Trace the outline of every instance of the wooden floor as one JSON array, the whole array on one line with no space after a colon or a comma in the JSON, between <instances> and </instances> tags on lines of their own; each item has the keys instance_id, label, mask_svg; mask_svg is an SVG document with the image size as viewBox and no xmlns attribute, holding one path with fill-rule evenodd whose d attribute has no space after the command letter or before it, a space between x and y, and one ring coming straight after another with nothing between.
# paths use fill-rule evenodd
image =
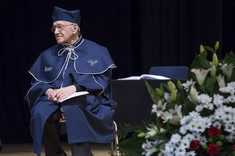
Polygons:
<instances>
[{"instance_id":1,"label":"wooden floor","mask_svg":"<svg viewBox=\"0 0 235 156\"><path fill-rule=\"evenodd\" d=\"M36 156L36 154L32 153L32 145L31 143L28 143L24 144L7 144L3 145L3 148L1 152L0 151L0 156ZM110 148L111 148L110 144L91 144L90 147L91 145L92 154L93 152L94 156L110 156ZM66 143L62 143L62 146L65 151L66 152L68 156L71 156L70 145L69 145ZM45 156L44 152L42 152L41 156ZM44 151L43 148L42 151Z\"/></svg>"}]
</instances>

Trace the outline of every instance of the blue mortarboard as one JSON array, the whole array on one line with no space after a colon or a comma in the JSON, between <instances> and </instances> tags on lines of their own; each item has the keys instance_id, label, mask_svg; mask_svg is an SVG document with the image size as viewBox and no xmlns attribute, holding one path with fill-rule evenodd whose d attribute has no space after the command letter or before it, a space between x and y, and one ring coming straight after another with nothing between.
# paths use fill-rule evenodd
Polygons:
<instances>
[{"instance_id":1,"label":"blue mortarboard","mask_svg":"<svg viewBox=\"0 0 235 156\"><path fill-rule=\"evenodd\" d=\"M74 10L70 11L60 8L56 6L55 5L52 17L53 24L56 21L62 20L63 21L68 21L73 23L77 23L79 27L80 25L81 19L80 10Z\"/></svg>"}]
</instances>

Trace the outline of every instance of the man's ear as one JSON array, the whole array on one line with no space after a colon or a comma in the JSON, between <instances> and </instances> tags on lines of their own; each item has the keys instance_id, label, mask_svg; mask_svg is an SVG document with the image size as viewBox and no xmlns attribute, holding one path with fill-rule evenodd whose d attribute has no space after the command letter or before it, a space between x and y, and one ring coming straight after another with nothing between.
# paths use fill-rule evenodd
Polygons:
<instances>
[{"instance_id":1,"label":"man's ear","mask_svg":"<svg viewBox=\"0 0 235 156\"><path fill-rule=\"evenodd\" d=\"M74 29L73 30L73 34L76 34L80 29L77 24L75 24L73 25Z\"/></svg>"}]
</instances>

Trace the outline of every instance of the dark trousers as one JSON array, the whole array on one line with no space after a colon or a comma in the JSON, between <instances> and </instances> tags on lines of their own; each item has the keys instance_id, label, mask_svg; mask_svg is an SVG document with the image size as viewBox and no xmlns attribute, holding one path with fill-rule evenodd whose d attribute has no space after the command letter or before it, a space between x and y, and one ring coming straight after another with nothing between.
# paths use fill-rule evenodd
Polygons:
<instances>
[{"instance_id":1,"label":"dark trousers","mask_svg":"<svg viewBox=\"0 0 235 156\"><path fill-rule=\"evenodd\" d=\"M44 129L43 138L43 142L45 150L45 156L66 156L65 152L63 150L60 146L60 141L59 124L59 120L61 116L61 112L57 111L51 115L46 122ZM77 144L72 144L71 150L72 154L72 156L91 156L93 155L91 151L88 143L75 143Z\"/></svg>"},{"instance_id":2,"label":"dark trousers","mask_svg":"<svg viewBox=\"0 0 235 156\"><path fill-rule=\"evenodd\" d=\"M76 144L72 144L71 150L72 152L72 156L93 156L92 152L91 151L88 143L78 143Z\"/></svg>"}]
</instances>

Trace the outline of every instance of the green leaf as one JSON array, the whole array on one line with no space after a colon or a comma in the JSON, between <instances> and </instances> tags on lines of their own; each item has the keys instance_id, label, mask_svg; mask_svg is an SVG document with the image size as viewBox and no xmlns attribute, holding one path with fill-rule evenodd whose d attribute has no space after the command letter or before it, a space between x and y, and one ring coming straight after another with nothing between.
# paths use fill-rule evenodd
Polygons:
<instances>
[{"instance_id":1,"label":"green leaf","mask_svg":"<svg viewBox=\"0 0 235 156\"><path fill-rule=\"evenodd\" d=\"M191 68L192 68L201 69L199 68L207 69L211 67L211 65L209 61L205 58L200 55L197 55L194 59L191 64Z\"/></svg>"},{"instance_id":2,"label":"green leaf","mask_svg":"<svg viewBox=\"0 0 235 156\"><path fill-rule=\"evenodd\" d=\"M217 83L217 79L214 77L208 77L205 81L205 86L206 92L211 93L213 93L215 86Z\"/></svg>"},{"instance_id":3,"label":"green leaf","mask_svg":"<svg viewBox=\"0 0 235 156\"><path fill-rule=\"evenodd\" d=\"M146 80L145 83L147 87L147 89L153 102L156 104L157 104L159 99L160 99L160 97L154 89L152 89L152 88L148 82Z\"/></svg>"},{"instance_id":4,"label":"green leaf","mask_svg":"<svg viewBox=\"0 0 235 156\"><path fill-rule=\"evenodd\" d=\"M164 139L160 140L161 139L157 139L153 141L155 141L155 147L158 149L164 149L165 148L165 144L169 141L169 139L165 140Z\"/></svg>"},{"instance_id":5,"label":"green leaf","mask_svg":"<svg viewBox=\"0 0 235 156\"><path fill-rule=\"evenodd\" d=\"M127 156L141 156L142 151L143 153L142 145L145 141L145 138L141 137L139 137L135 136L131 138L120 142L118 145L120 151L122 152Z\"/></svg>"},{"instance_id":6,"label":"green leaf","mask_svg":"<svg viewBox=\"0 0 235 156\"><path fill-rule=\"evenodd\" d=\"M121 123L120 125L119 123L119 127L120 127L118 131L118 134L119 140L124 140L129 138L138 133L143 132L145 131L145 127L143 126L137 126L125 123Z\"/></svg>"},{"instance_id":7,"label":"green leaf","mask_svg":"<svg viewBox=\"0 0 235 156\"><path fill-rule=\"evenodd\" d=\"M156 118L156 125L159 131L162 126L162 123L161 123L159 118Z\"/></svg>"},{"instance_id":8,"label":"green leaf","mask_svg":"<svg viewBox=\"0 0 235 156\"><path fill-rule=\"evenodd\" d=\"M209 51L213 53L215 53L214 49L212 47L208 46L204 46L205 50Z\"/></svg>"},{"instance_id":9,"label":"green leaf","mask_svg":"<svg viewBox=\"0 0 235 156\"><path fill-rule=\"evenodd\" d=\"M176 104L172 102L170 104L169 102L166 106L166 110L173 109L174 109L174 108Z\"/></svg>"},{"instance_id":10,"label":"green leaf","mask_svg":"<svg viewBox=\"0 0 235 156\"><path fill-rule=\"evenodd\" d=\"M203 51L201 54L202 57L206 59L207 57L207 51Z\"/></svg>"},{"instance_id":11,"label":"green leaf","mask_svg":"<svg viewBox=\"0 0 235 156\"><path fill-rule=\"evenodd\" d=\"M231 145L225 144L219 154L219 156L233 156L233 145Z\"/></svg>"},{"instance_id":12,"label":"green leaf","mask_svg":"<svg viewBox=\"0 0 235 156\"><path fill-rule=\"evenodd\" d=\"M230 64L230 63L235 64L235 54L233 52L229 52L231 53L227 54L223 60L224 62Z\"/></svg>"}]
</instances>

